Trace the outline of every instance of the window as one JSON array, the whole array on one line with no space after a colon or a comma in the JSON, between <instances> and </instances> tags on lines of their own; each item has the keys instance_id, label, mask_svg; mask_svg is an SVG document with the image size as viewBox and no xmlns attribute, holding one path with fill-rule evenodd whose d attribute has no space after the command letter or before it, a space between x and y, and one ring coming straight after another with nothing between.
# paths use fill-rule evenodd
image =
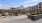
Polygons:
<instances>
[{"instance_id":1,"label":"window","mask_svg":"<svg viewBox=\"0 0 42 23\"><path fill-rule=\"evenodd\" d=\"M37 8L36 10L38 10Z\"/></svg>"},{"instance_id":2,"label":"window","mask_svg":"<svg viewBox=\"0 0 42 23\"><path fill-rule=\"evenodd\" d=\"M39 8L41 8L40 6Z\"/></svg>"},{"instance_id":3,"label":"window","mask_svg":"<svg viewBox=\"0 0 42 23\"><path fill-rule=\"evenodd\" d=\"M39 6L41 6L41 3L39 3Z\"/></svg>"}]
</instances>

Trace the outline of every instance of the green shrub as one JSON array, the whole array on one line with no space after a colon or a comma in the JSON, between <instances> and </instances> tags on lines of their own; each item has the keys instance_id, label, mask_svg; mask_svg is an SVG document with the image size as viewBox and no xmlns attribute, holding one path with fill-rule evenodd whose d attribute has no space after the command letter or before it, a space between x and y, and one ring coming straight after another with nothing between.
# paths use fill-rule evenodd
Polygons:
<instances>
[{"instance_id":1,"label":"green shrub","mask_svg":"<svg viewBox=\"0 0 42 23\"><path fill-rule=\"evenodd\" d=\"M31 15L37 15L37 12L32 12Z\"/></svg>"},{"instance_id":2,"label":"green shrub","mask_svg":"<svg viewBox=\"0 0 42 23\"><path fill-rule=\"evenodd\" d=\"M37 14L42 14L42 12L38 12Z\"/></svg>"},{"instance_id":3,"label":"green shrub","mask_svg":"<svg viewBox=\"0 0 42 23\"><path fill-rule=\"evenodd\" d=\"M42 14L42 12L31 12L31 16L32 15Z\"/></svg>"},{"instance_id":4,"label":"green shrub","mask_svg":"<svg viewBox=\"0 0 42 23\"><path fill-rule=\"evenodd\" d=\"M40 14L40 12L37 12L37 14Z\"/></svg>"},{"instance_id":5,"label":"green shrub","mask_svg":"<svg viewBox=\"0 0 42 23\"><path fill-rule=\"evenodd\" d=\"M42 15L42 12L41 13Z\"/></svg>"}]
</instances>

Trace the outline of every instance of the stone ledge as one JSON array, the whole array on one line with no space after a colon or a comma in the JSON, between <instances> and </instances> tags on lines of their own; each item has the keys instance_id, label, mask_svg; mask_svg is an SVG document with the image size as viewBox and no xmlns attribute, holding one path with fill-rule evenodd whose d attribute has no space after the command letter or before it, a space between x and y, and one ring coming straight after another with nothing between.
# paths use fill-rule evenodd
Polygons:
<instances>
[{"instance_id":1,"label":"stone ledge","mask_svg":"<svg viewBox=\"0 0 42 23\"><path fill-rule=\"evenodd\" d=\"M33 20L37 20L42 18L42 15L36 15L38 16L34 15L36 16L32 15L28 15L28 19L29 18Z\"/></svg>"}]
</instances>

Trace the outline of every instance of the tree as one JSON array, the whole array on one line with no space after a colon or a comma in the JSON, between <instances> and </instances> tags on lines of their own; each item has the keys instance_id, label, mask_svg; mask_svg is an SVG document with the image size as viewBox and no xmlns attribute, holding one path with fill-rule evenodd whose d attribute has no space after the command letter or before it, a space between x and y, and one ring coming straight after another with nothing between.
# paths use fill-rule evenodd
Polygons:
<instances>
[{"instance_id":1,"label":"tree","mask_svg":"<svg viewBox=\"0 0 42 23\"><path fill-rule=\"evenodd\" d=\"M11 10L13 10L17 8L10 7Z\"/></svg>"}]
</instances>

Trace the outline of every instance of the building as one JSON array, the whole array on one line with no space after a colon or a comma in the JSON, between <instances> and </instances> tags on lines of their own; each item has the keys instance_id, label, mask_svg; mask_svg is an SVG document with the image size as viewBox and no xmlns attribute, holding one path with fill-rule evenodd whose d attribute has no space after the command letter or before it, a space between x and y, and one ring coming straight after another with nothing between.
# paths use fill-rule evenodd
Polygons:
<instances>
[{"instance_id":1,"label":"building","mask_svg":"<svg viewBox=\"0 0 42 23\"><path fill-rule=\"evenodd\" d=\"M28 7L29 9L29 11L34 12L42 12L42 2L38 3L37 5Z\"/></svg>"}]
</instances>

